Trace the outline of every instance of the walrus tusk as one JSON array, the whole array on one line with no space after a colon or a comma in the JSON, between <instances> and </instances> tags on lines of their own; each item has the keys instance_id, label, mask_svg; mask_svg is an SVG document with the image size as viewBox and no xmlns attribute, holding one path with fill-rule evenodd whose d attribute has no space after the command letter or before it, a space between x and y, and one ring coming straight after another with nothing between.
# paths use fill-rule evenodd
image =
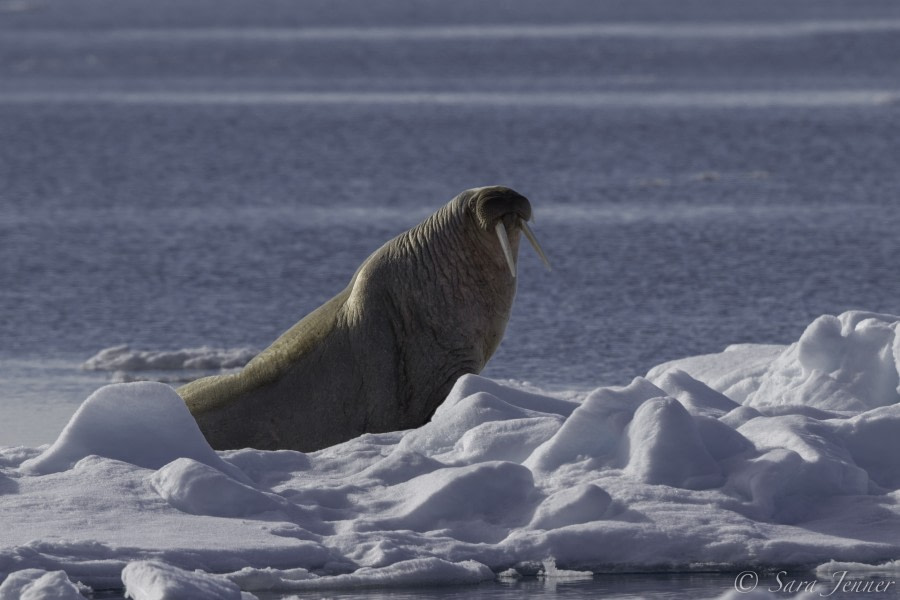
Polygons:
<instances>
[{"instance_id":1,"label":"walrus tusk","mask_svg":"<svg viewBox=\"0 0 900 600\"><path fill-rule=\"evenodd\" d=\"M495 229L509 268L512 276L514 279L516 276L516 266L505 227L502 221L497 223Z\"/></svg>"},{"instance_id":2,"label":"walrus tusk","mask_svg":"<svg viewBox=\"0 0 900 600\"><path fill-rule=\"evenodd\" d=\"M525 235L537 253L548 270L552 270L549 261L537 240L537 239L525 220L520 218L520 224Z\"/></svg>"}]
</instances>

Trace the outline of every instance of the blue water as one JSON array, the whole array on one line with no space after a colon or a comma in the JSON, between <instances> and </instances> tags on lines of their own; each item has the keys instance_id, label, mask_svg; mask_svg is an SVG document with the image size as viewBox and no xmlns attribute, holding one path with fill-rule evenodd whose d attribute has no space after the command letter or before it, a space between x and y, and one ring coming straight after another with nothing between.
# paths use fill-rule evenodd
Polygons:
<instances>
[{"instance_id":1,"label":"blue water","mask_svg":"<svg viewBox=\"0 0 900 600\"><path fill-rule=\"evenodd\" d=\"M900 313L900 200L900 5L890 2L663 2L371 3L359 1L294 3L86 1L81 3L0 2L0 410L0 443L49 442L80 401L108 376L79 371L80 362L112 344L163 350L205 345L264 347L295 321L343 288L362 259L389 238L419 221L463 189L486 184L510 185L533 200L538 234L555 268L547 274L527 247L522 252L518 295L505 340L484 374L550 388L579 389L626 382L664 360L721 350L733 342L787 343L797 338L813 317L854 308Z\"/></svg>"}]
</instances>

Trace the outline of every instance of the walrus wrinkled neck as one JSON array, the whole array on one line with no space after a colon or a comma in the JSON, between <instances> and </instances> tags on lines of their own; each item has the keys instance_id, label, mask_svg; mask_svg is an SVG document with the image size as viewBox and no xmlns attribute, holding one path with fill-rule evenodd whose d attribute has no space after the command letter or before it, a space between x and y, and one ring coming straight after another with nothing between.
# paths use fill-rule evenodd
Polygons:
<instances>
[{"instance_id":1,"label":"walrus wrinkled neck","mask_svg":"<svg viewBox=\"0 0 900 600\"><path fill-rule=\"evenodd\" d=\"M446 252L452 250L458 252L463 251L464 239L462 233L465 228L466 215L462 202L457 198L442 207L423 222L398 236L394 250L408 257L426 258L434 264L441 262L435 253L440 250Z\"/></svg>"},{"instance_id":2,"label":"walrus wrinkled neck","mask_svg":"<svg viewBox=\"0 0 900 600\"><path fill-rule=\"evenodd\" d=\"M399 264L407 264L411 267L405 275L410 285L417 284L421 291L432 289L438 296L433 304L425 304L443 311L446 300L464 301L461 306L504 306L508 310L515 292L515 280L509 277L502 251L493 233L486 234L466 208L467 198L462 194L445 205L427 219L398 237L394 248ZM518 248L518 236L515 232L511 238L514 250ZM466 291L466 298L461 298L453 292Z\"/></svg>"},{"instance_id":3,"label":"walrus wrinkled neck","mask_svg":"<svg viewBox=\"0 0 900 600\"><path fill-rule=\"evenodd\" d=\"M430 339L429 348L408 349L410 353L429 353L446 361L444 365L432 365L431 371L445 372L450 380L464 373L479 373L500 343L505 330L515 292L516 282L510 275L500 247L493 237L494 247L484 242L491 239L467 209L467 196L461 194L420 224L404 233L387 246L389 267L385 270L398 285L388 287L397 322L418 328L420 335L410 337L418 340ZM518 247L518 234L511 239Z\"/></svg>"},{"instance_id":4,"label":"walrus wrinkled neck","mask_svg":"<svg viewBox=\"0 0 900 600\"><path fill-rule=\"evenodd\" d=\"M467 209L462 194L415 227L399 235L376 251L356 273L342 312L357 331L365 331L368 338L378 339L377 349L367 348L368 360L380 360L380 373L386 374L391 387L382 394L386 399L367 408L366 431L385 431L419 426L428 420L459 377L468 373L480 373L498 346L504 334L515 292L515 281L510 276L505 262L500 262L478 241L484 233ZM375 394L375 378L367 376L362 384L369 394ZM493 252L500 253L499 245Z\"/></svg>"}]
</instances>

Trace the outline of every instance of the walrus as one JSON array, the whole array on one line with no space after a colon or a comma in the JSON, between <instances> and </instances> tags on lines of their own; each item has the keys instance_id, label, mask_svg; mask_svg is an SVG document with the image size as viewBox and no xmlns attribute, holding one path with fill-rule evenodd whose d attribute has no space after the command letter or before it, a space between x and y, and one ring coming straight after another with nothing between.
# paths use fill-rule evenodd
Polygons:
<instances>
[{"instance_id":1,"label":"walrus","mask_svg":"<svg viewBox=\"0 0 900 600\"><path fill-rule=\"evenodd\" d=\"M524 233L548 268L550 264L528 225L533 213L528 199L510 188L495 186L465 190L423 222L387 242L364 261L343 291L299 321L237 373L201 378L178 389L213 449L251 448L314 451L366 434L414 428L426 423L461 375L481 372L503 337L516 291L516 262L520 233Z\"/></svg>"}]
</instances>

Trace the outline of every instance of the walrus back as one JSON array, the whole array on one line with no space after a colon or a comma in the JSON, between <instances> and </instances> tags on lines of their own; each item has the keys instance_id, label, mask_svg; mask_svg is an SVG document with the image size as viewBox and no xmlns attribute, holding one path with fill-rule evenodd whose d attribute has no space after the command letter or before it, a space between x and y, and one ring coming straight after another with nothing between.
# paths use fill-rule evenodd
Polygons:
<instances>
[{"instance_id":1,"label":"walrus back","mask_svg":"<svg viewBox=\"0 0 900 600\"><path fill-rule=\"evenodd\" d=\"M290 369L316 348L332 331L339 312L349 293L349 287L299 321L262 352L255 357L238 373L205 377L180 387L176 391L185 401L192 414L196 417L223 410L258 388L274 384L286 375Z\"/></svg>"}]
</instances>

